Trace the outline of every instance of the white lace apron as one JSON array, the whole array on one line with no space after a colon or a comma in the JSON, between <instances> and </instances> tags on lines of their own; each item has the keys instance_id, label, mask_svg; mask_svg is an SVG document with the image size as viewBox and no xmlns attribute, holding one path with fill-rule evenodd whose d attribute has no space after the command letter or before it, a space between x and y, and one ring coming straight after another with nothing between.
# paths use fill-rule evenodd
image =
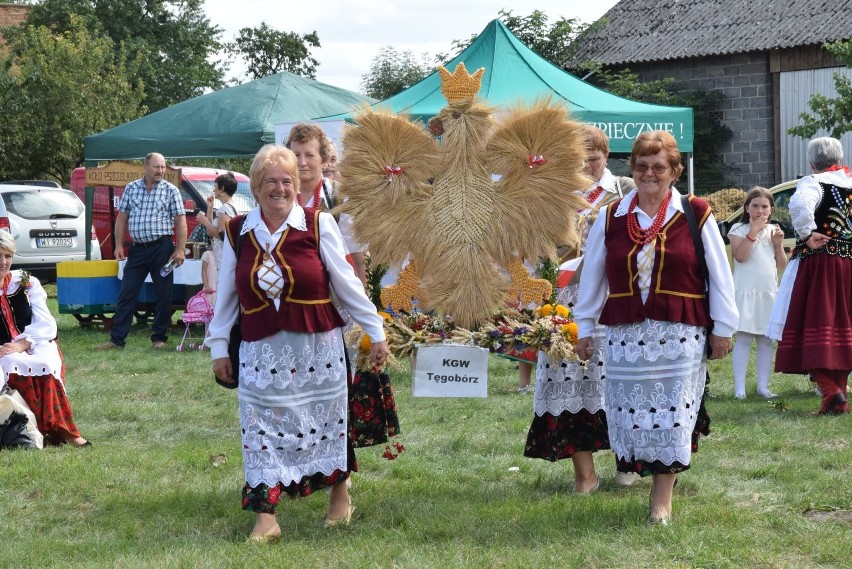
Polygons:
<instances>
[{"instance_id":1,"label":"white lace apron","mask_svg":"<svg viewBox=\"0 0 852 569\"><path fill-rule=\"evenodd\" d=\"M240 371L239 403L246 481L252 488L262 483L272 486L281 481L285 486L317 473L328 475L347 468L347 387L343 341L340 329L317 333L298 333L282 331L256 342L242 342L239 359L246 364Z\"/></svg>"},{"instance_id":2,"label":"white lace apron","mask_svg":"<svg viewBox=\"0 0 852 569\"><path fill-rule=\"evenodd\" d=\"M607 355L606 410L611 448L621 460L659 461L670 466L675 460L688 466L691 455L691 439L705 385L706 363L703 359L706 339L706 329L688 324L646 320L642 323L611 326L607 330L606 342Z\"/></svg>"}]
</instances>

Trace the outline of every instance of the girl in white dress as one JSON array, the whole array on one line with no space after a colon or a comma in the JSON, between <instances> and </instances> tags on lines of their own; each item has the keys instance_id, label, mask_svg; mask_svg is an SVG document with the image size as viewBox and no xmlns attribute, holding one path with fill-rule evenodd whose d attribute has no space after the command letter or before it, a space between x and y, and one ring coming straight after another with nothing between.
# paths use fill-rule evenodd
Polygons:
<instances>
[{"instance_id":1,"label":"girl in white dress","mask_svg":"<svg viewBox=\"0 0 852 569\"><path fill-rule=\"evenodd\" d=\"M734 279L736 304L740 315L736 341L733 350L734 394L737 399L746 399L745 381L752 342L757 344L756 355L757 393L767 399L776 396L769 389L768 384L773 352L771 339L765 335L778 288L777 279L778 271L786 266L787 258L782 246L784 235L780 227L770 222L774 201L771 193L764 187L754 187L747 193L742 219L732 227L728 235L734 260Z\"/></svg>"}]
</instances>

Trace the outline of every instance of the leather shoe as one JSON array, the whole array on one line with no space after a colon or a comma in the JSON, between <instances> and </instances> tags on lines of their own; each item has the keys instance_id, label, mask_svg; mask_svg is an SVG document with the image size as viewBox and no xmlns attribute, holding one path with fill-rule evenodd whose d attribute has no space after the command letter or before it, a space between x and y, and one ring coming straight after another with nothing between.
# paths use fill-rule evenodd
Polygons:
<instances>
[{"instance_id":1,"label":"leather shoe","mask_svg":"<svg viewBox=\"0 0 852 569\"><path fill-rule=\"evenodd\" d=\"M247 538L246 543L251 544L263 545L277 543L281 538L281 531L280 527L276 525L268 530L262 535L252 535Z\"/></svg>"},{"instance_id":2,"label":"leather shoe","mask_svg":"<svg viewBox=\"0 0 852 569\"><path fill-rule=\"evenodd\" d=\"M600 479L598 478L593 486L589 490L585 491L579 491L577 488L576 483L573 487L572 492L578 495L589 495L593 493L599 489L600 485Z\"/></svg>"},{"instance_id":3,"label":"leather shoe","mask_svg":"<svg viewBox=\"0 0 852 569\"><path fill-rule=\"evenodd\" d=\"M631 486L641 478L636 472L616 472L615 476L614 481L617 486L623 487L627 487Z\"/></svg>"},{"instance_id":4,"label":"leather shoe","mask_svg":"<svg viewBox=\"0 0 852 569\"><path fill-rule=\"evenodd\" d=\"M649 499L649 506L648 523L653 526L658 525L663 526L667 526L671 525L672 521L672 516L671 512L667 513L662 513L662 515L655 515L655 510L652 504Z\"/></svg>"},{"instance_id":5,"label":"leather shoe","mask_svg":"<svg viewBox=\"0 0 852 569\"><path fill-rule=\"evenodd\" d=\"M325 518L324 523L324 528L328 529L333 528L339 526L346 526L350 525L355 509L350 500L347 506L347 510L346 515L340 518L335 519L331 519L328 517Z\"/></svg>"},{"instance_id":6,"label":"leather shoe","mask_svg":"<svg viewBox=\"0 0 852 569\"><path fill-rule=\"evenodd\" d=\"M108 341L98 345L95 349L99 351L104 351L123 348L123 346L116 344L111 341Z\"/></svg>"},{"instance_id":7,"label":"leather shoe","mask_svg":"<svg viewBox=\"0 0 852 569\"><path fill-rule=\"evenodd\" d=\"M152 348L156 350L161 350L166 348L166 343L163 341L156 341L152 342Z\"/></svg>"}]
</instances>

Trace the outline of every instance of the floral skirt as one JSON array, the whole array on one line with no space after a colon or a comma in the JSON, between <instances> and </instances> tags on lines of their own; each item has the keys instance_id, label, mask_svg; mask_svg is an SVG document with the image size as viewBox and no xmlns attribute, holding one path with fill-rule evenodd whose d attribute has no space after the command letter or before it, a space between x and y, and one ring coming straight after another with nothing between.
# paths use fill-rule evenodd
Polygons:
<instances>
[{"instance_id":1,"label":"floral skirt","mask_svg":"<svg viewBox=\"0 0 852 569\"><path fill-rule=\"evenodd\" d=\"M349 386L349 422L350 440L355 448L367 447L386 443L390 437L395 437L401 433L397 411L390 379L387 373L372 373L357 371L354 375Z\"/></svg>"},{"instance_id":2,"label":"floral skirt","mask_svg":"<svg viewBox=\"0 0 852 569\"><path fill-rule=\"evenodd\" d=\"M301 478L298 482L293 482L285 486L282 482L272 486L262 483L254 487L245 483L242 493L242 509L258 513L275 514L282 492L292 498L307 496L321 489L328 488L349 478L350 474L358 471L354 450L350 441L347 445L347 461L348 467L347 471L337 470L327 476L321 473L317 473Z\"/></svg>"},{"instance_id":3,"label":"floral skirt","mask_svg":"<svg viewBox=\"0 0 852 569\"><path fill-rule=\"evenodd\" d=\"M575 413L566 411L556 416L550 413L535 415L528 434L524 455L529 458L538 458L553 461L569 458L576 452L588 451L593 452L610 448L606 416L604 411L590 412L584 408Z\"/></svg>"},{"instance_id":4,"label":"floral skirt","mask_svg":"<svg viewBox=\"0 0 852 569\"><path fill-rule=\"evenodd\" d=\"M45 443L58 445L70 438L81 437L80 432L74 422L69 402L62 382L52 375L25 376L10 372L7 376L7 383L11 389L15 389L21 396L35 415L38 429L45 436Z\"/></svg>"}]
</instances>

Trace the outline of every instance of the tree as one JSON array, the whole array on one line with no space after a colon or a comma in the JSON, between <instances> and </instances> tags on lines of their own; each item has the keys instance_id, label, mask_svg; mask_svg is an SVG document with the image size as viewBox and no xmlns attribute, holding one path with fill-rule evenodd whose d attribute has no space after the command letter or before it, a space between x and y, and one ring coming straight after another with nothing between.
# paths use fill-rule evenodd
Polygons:
<instances>
[{"instance_id":1,"label":"tree","mask_svg":"<svg viewBox=\"0 0 852 569\"><path fill-rule=\"evenodd\" d=\"M788 129L788 133L808 139L813 137L819 130L823 129L829 131L831 137L838 138L843 134L852 130L852 80L836 72L833 76L838 97L830 98L818 93L811 96L809 105L813 114L802 113L798 116L804 124ZM839 61L848 67L852 67L852 41L841 41L822 46L836 57Z\"/></svg>"},{"instance_id":2,"label":"tree","mask_svg":"<svg viewBox=\"0 0 852 569\"><path fill-rule=\"evenodd\" d=\"M409 50L398 52L391 46L385 46L372 61L370 71L362 77L361 89L363 94L381 100L388 98L404 90L420 81L430 73L431 67L428 62L428 55L424 53L419 64L415 59L413 53Z\"/></svg>"},{"instance_id":3,"label":"tree","mask_svg":"<svg viewBox=\"0 0 852 569\"><path fill-rule=\"evenodd\" d=\"M240 29L234 41L225 45L226 52L234 56L241 57L248 66L248 74L251 79L257 79L283 71L288 71L295 74L314 79L318 62L310 53L311 47L320 48L320 41L316 31L302 36L292 32L284 32L273 29L263 22L257 27Z\"/></svg>"},{"instance_id":4,"label":"tree","mask_svg":"<svg viewBox=\"0 0 852 569\"><path fill-rule=\"evenodd\" d=\"M94 36L107 35L116 47L122 45L131 60L141 56L137 82L145 87L145 104L152 112L201 94L207 90L220 88L223 84L223 64L213 59L223 46L219 40L222 30L210 23L203 11L203 0L44 0L33 7L25 24L48 27L60 34L72 29L72 15L79 16L84 27Z\"/></svg>"},{"instance_id":5,"label":"tree","mask_svg":"<svg viewBox=\"0 0 852 569\"><path fill-rule=\"evenodd\" d=\"M27 26L19 30L12 44L13 55L8 56L0 69L0 163L0 177L25 179L51 177L67 185L72 169L79 164L83 156L83 139L86 135L106 129L136 118L144 113L144 91L141 82L132 83L130 79L138 77L140 58L130 58L122 45L115 46L109 38L92 36L82 21L72 16L70 30L57 34L45 26Z\"/></svg>"},{"instance_id":6,"label":"tree","mask_svg":"<svg viewBox=\"0 0 852 569\"><path fill-rule=\"evenodd\" d=\"M516 16L509 10L501 9L498 13L498 17L515 36L528 47L558 67L562 67L564 61L572 54L576 47L572 45L576 38L587 31L601 26L603 22L587 24L575 18L567 19L562 17L551 25L548 25L549 18L544 12L536 10L527 16ZM454 53L458 54L476 40L479 34L475 34L466 40L454 40L452 44ZM436 63L441 64L453 58L446 54L437 54Z\"/></svg>"},{"instance_id":7,"label":"tree","mask_svg":"<svg viewBox=\"0 0 852 569\"><path fill-rule=\"evenodd\" d=\"M511 10L500 10L498 16L509 29L523 42L532 49L556 65L561 67L561 62L572 49L571 43L578 35L600 24L586 25L575 19L560 18L552 25L548 25L548 18L546 14L538 10L525 17L514 15ZM428 61L428 54L423 54L422 61L418 63L410 51L399 53L391 47L385 47L372 62L370 72L362 77L362 92L369 96L380 99L385 99L411 86L424 78L434 69ZM454 40L452 44L454 53L459 53L468 47L479 35L473 35L467 40ZM446 54L437 54L434 59L435 64L444 64L454 56Z\"/></svg>"}]
</instances>

